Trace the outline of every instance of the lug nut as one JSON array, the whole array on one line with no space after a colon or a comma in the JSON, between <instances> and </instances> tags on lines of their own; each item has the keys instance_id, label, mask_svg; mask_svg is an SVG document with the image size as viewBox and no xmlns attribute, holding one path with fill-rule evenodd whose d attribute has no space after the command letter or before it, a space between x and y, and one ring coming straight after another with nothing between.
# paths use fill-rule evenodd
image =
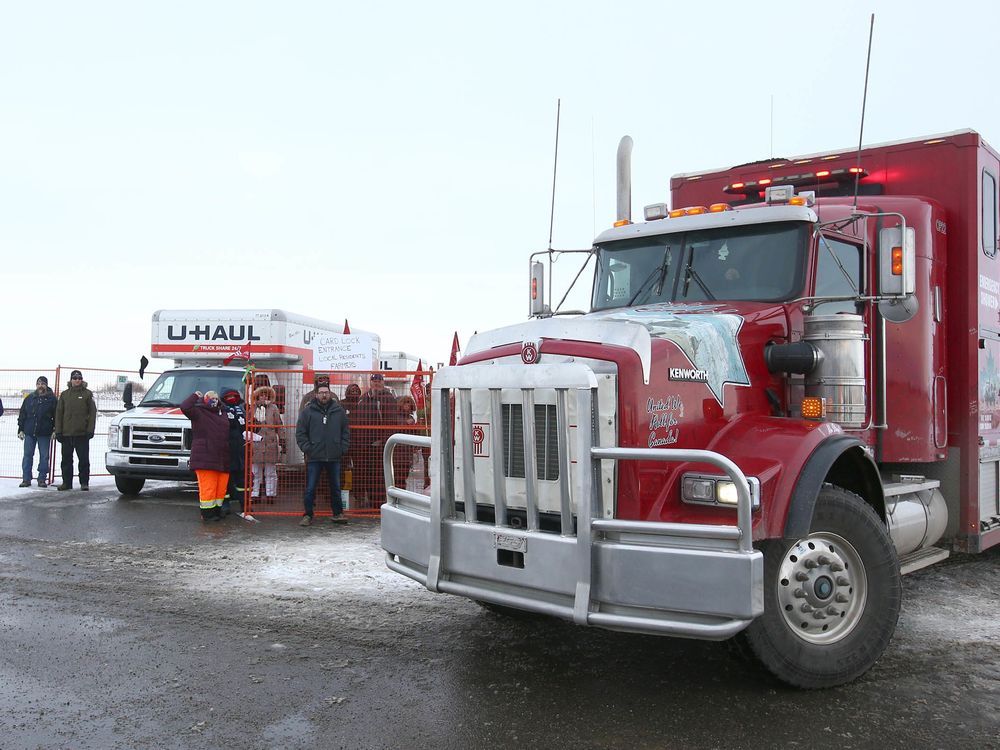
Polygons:
<instances>
[{"instance_id":1,"label":"lug nut","mask_svg":"<svg viewBox=\"0 0 1000 750\"><path fill-rule=\"evenodd\" d=\"M808 581L809 577L807 573L800 571L795 574L795 579L798 581Z\"/></svg>"},{"instance_id":2,"label":"lug nut","mask_svg":"<svg viewBox=\"0 0 1000 750\"><path fill-rule=\"evenodd\" d=\"M837 576L836 583L840 586L847 586L850 584L850 580L845 576Z\"/></svg>"},{"instance_id":3,"label":"lug nut","mask_svg":"<svg viewBox=\"0 0 1000 750\"><path fill-rule=\"evenodd\" d=\"M830 565L830 569L834 572L839 572L844 570L844 566L838 562L834 562Z\"/></svg>"},{"instance_id":4,"label":"lug nut","mask_svg":"<svg viewBox=\"0 0 1000 750\"><path fill-rule=\"evenodd\" d=\"M796 598L806 598L806 593L802 588L798 588L794 590L793 595Z\"/></svg>"},{"instance_id":5,"label":"lug nut","mask_svg":"<svg viewBox=\"0 0 1000 750\"><path fill-rule=\"evenodd\" d=\"M822 611L817 610L813 614L813 618L819 620L826 619L826 614Z\"/></svg>"},{"instance_id":6,"label":"lug nut","mask_svg":"<svg viewBox=\"0 0 1000 750\"><path fill-rule=\"evenodd\" d=\"M825 554L819 556L818 561L820 565L829 565L831 562L831 558Z\"/></svg>"},{"instance_id":7,"label":"lug nut","mask_svg":"<svg viewBox=\"0 0 1000 750\"><path fill-rule=\"evenodd\" d=\"M839 614L839 611L833 606L828 606L826 609L826 613L832 616Z\"/></svg>"},{"instance_id":8,"label":"lug nut","mask_svg":"<svg viewBox=\"0 0 1000 750\"><path fill-rule=\"evenodd\" d=\"M814 560L810 559L806 559L804 562L804 566L808 569L813 569L818 567L818 563Z\"/></svg>"},{"instance_id":9,"label":"lug nut","mask_svg":"<svg viewBox=\"0 0 1000 750\"><path fill-rule=\"evenodd\" d=\"M800 611L807 613L813 611L813 607L807 603L803 603L800 608Z\"/></svg>"},{"instance_id":10,"label":"lug nut","mask_svg":"<svg viewBox=\"0 0 1000 750\"><path fill-rule=\"evenodd\" d=\"M849 597L845 594L839 593L835 596L835 600L840 603L845 603L849 601Z\"/></svg>"}]
</instances>

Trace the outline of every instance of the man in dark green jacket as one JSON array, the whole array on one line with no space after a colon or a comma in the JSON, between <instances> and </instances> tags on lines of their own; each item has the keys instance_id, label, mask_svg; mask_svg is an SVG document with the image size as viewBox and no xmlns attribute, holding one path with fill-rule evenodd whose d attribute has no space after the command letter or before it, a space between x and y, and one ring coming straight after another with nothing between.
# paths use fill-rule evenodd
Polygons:
<instances>
[{"instance_id":1,"label":"man in dark green jacket","mask_svg":"<svg viewBox=\"0 0 1000 750\"><path fill-rule=\"evenodd\" d=\"M309 402L299 416L296 427L296 440L299 447L307 457L307 476L304 503L305 513L299 525L308 526L312 523L316 488L322 471L328 472L334 523L345 523L341 498L341 458L347 455L350 441L350 430L346 413L341 405L334 400L328 384L319 384L316 389L315 400Z\"/></svg>"},{"instance_id":2,"label":"man in dark green jacket","mask_svg":"<svg viewBox=\"0 0 1000 750\"><path fill-rule=\"evenodd\" d=\"M62 458L61 463L62 483L56 488L61 491L71 489L73 477L73 451L77 454L81 490L89 490L90 463L89 458L89 442L94 436L97 412L94 398L79 370L73 370L70 377L70 385L60 396L56 409L55 428L55 437L62 447Z\"/></svg>"}]
</instances>

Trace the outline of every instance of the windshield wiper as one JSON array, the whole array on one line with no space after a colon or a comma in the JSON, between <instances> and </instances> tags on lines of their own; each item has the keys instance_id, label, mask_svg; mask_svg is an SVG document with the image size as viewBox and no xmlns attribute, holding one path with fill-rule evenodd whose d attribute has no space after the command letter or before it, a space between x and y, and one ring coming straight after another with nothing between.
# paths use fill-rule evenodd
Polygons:
<instances>
[{"instance_id":1,"label":"windshield wiper","mask_svg":"<svg viewBox=\"0 0 1000 750\"><path fill-rule=\"evenodd\" d=\"M670 265L670 245L664 247L664 255L660 265L652 270L627 303L626 307L633 306L641 294L645 291L648 284L654 277L657 278L656 291L653 293L658 296L662 291L663 284Z\"/></svg>"},{"instance_id":2,"label":"windshield wiper","mask_svg":"<svg viewBox=\"0 0 1000 750\"><path fill-rule=\"evenodd\" d=\"M693 267L693 252L686 267L685 276L685 280L682 295L686 299L691 279L693 279L708 299L713 301L716 299L707 286Z\"/></svg>"}]
</instances>

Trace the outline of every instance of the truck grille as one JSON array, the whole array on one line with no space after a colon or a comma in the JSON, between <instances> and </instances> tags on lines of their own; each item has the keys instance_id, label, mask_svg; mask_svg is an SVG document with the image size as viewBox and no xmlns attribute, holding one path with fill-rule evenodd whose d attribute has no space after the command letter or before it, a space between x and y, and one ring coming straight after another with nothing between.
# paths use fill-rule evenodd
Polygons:
<instances>
[{"instance_id":1,"label":"truck grille","mask_svg":"<svg viewBox=\"0 0 1000 750\"><path fill-rule=\"evenodd\" d=\"M535 428L535 450L538 479L554 481L559 479L557 413L555 405L534 404ZM525 478L523 439L523 419L522 404L502 404L504 454L504 475L509 478Z\"/></svg>"},{"instance_id":2,"label":"truck grille","mask_svg":"<svg viewBox=\"0 0 1000 750\"><path fill-rule=\"evenodd\" d=\"M149 425L133 424L123 429L123 447L137 449L171 453L190 449L190 430L179 426Z\"/></svg>"}]
</instances>

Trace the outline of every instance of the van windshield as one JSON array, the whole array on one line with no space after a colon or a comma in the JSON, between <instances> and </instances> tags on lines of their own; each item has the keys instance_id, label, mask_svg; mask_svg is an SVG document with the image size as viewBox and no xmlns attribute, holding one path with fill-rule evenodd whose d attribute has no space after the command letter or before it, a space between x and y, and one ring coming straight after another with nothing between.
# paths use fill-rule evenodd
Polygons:
<instances>
[{"instance_id":1,"label":"van windshield","mask_svg":"<svg viewBox=\"0 0 1000 750\"><path fill-rule=\"evenodd\" d=\"M712 300L737 301L782 301L800 296L803 285L810 227L805 222L780 222L658 235L603 243L596 247L599 263L592 298L592 310L600 310L662 302L707 301Z\"/></svg>"},{"instance_id":2,"label":"van windshield","mask_svg":"<svg viewBox=\"0 0 1000 750\"><path fill-rule=\"evenodd\" d=\"M202 392L215 391L221 395L225 389L234 389L243 394L245 389L242 380L242 372L236 371L206 370L182 370L166 372L160 375L147 392L139 405L144 406L179 406L183 400L196 391Z\"/></svg>"}]
</instances>

